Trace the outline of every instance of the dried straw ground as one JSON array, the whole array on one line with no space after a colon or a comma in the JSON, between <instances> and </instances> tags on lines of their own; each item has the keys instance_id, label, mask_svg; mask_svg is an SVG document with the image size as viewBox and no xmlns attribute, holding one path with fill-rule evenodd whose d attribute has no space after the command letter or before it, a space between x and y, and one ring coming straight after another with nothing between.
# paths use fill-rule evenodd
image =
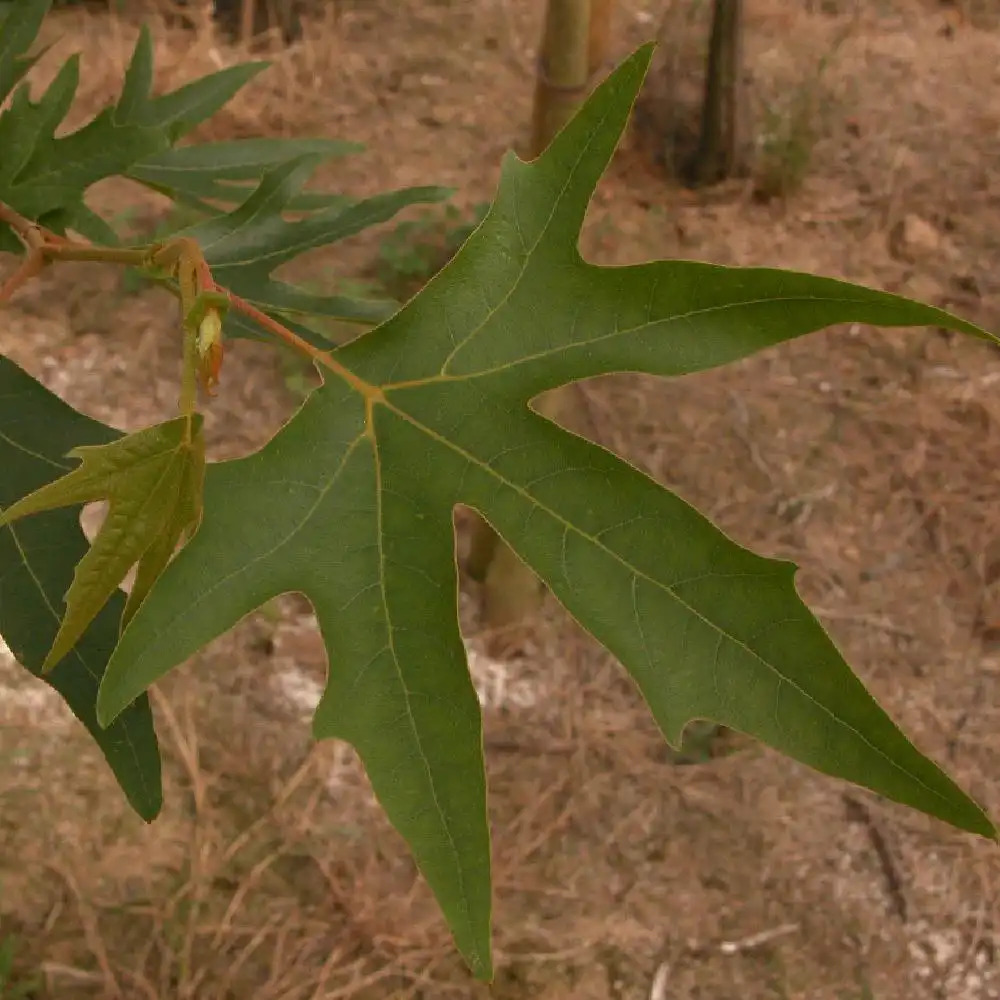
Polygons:
<instances>
[{"instance_id":1,"label":"dried straw ground","mask_svg":"<svg viewBox=\"0 0 1000 1000\"><path fill-rule=\"evenodd\" d=\"M167 808L148 829L130 814L80 728L12 663L0 664L0 935L18 935L18 976L39 978L33 997L243 1000L421 997L892 1000L1000 998L1000 860L995 849L747 744L702 766L676 767L626 677L555 608L513 636L470 635L486 712L495 862L498 980L492 992L469 981L403 846L371 801L364 778L342 746L310 747L306 720L326 667L302 601L290 596L244 623L166 681L154 699L166 760ZM998 355L990 348L928 331L836 329L718 372L671 382L623 376L584 387L599 439L698 504L744 544L799 562L801 588L863 678L919 743L1000 816L996 581L1000 576ZM837 4L749 0L748 51L757 96L781 105L831 52L815 120L822 126L802 191L762 204L743 183L693 196L674 187L649 163L650 134L634 131L601 186L586 233L587 253L606 263L665 256L795 266L909 292L1000 329L1000 34L989 4L968 1L963 20L936 3ZM528 120L538 7L527 0L359 0L329 5L324 21L203 131L203 136L330 135L368 142L368 153L326 169L324 182L358 193L414 183L454 183L461 204L488 198L501 156ZM171 318L157 292L126 296L101 268L62 266L20 295L0 326L0 347L85 411L131 429L170 411L177 361ZM267 439L296 403L272 354L243 344L233 347L207 428L216 456L239 454ZM84 52L83 111L92 111L114 93L136 26L101 15L67 12L48 25L56 45L35 73L40 82L75 48ZM159 82L167 86L240 57L204 30L196 35L156 27ZM311 281L362 274L378 246L376 234L298 268ZM655 3L623 1L617 54L656 31ZM163 210L139 191L108 184L94 204L141 218Z\"/></svg>"}]
</instances>

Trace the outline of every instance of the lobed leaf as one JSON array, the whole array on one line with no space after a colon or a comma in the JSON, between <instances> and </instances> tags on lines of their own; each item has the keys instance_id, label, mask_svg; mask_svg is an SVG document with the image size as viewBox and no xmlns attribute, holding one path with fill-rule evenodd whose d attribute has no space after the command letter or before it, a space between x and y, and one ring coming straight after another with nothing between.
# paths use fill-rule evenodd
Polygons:
<instances>
[{"instance_id":1,"label":"lobed leaf","mask_svg":"<svg viewBox=\"0 0 1000 1000\"><path fill-rule=\"evenodd\" d=\"M218 283L271 315L296 317L311 314L362 323L377 323L386 319L398 306L393 302L356 299L312 293L271 277L273 270L314 248L334 243L388 220L410 205L442 201L451 193L442 187L420 187L391 192L347 204L336 204L298 219L286 220L282 213L287 212L321 158L313 153L288 160L267 171L252 193L235 210L191 226L176 235L197 239ZM252 320L231 309L226 318L226 335L271 338ZM309 340L321 346L329 346L324 336L297 326Z\"/></svg>"},{"instance_id":2,"label":"lobed leaf","mask_svg":"<svg viewBox=\"0 0 1000 1000\"><path fill-rule=\"evenodd\" d=\"M142 27L118 101L75 132L56 136L72 103L78 82L78 56L69 58L39 102L31 102L27 81L19 84L8 107L0 113L0 200L27 218L34 220L61 234L72 228L101 242L115 243L113 231L87 208L83 200L88 188L101 179L127 173L134 165L166 152L174 142L216 111L267 64L249 63L221 70L160 96L152 97L152 46L148 28ZM31 65L22 54L33 42L49 4L35 0L17 0L4 20L0 51L0 91L5 97ZM0 251L20 253L22 246L7 226L0 223Z\"/></svg>"},{"instance_id":3,"label":"lobed leaf","mask_svg":"<svg viewBox=\"0 0 1000 1000\"><path fill-rule=\"evenodd\" d=\"M72 583L65 596L66 613L41 669L46 672L67 655L134 565L139 564L138 589L131 594L122 616L125 623L132 615L173 553L181 534L192 530L200 517L204 462L204 446L201 415L180 417L104 444L75 447L68 456L81 459L79 467L0 511L0 528L27 516L68 506L78 506L107 499L109 510L96 539L76 568Z\"/></svg>"},{"instance_id":4,"label":"lobed leaf","mask_svg":"<svg viewBox=\"0 0 1000 1000\"><path fill-rule=\"evenodd\" d=\"M747 733L824 772L855 782L977 834L996 836L982 809L909 742L861 684L795 590L793 564L759 557L731 541L695 509L616 456L553 425L529 407L536 394L577 379L622 371L674 376L719 365L842 321L897 326L932 324L986 337L983 331L947 313L887 294L805 274L674 261L621 268L599 268L582 260L576 246L588 202L624 128L652 50L646 46L613 73L542 157L530 164L506 158L496 199L486 219L450 264L394 318L333 354L351 377L332 375L270 443L250 457L209 467L203 526L166 570L124 632L98 694L98 717L108 723L151 684L268 599L297 590L312 600L330 658L328 685L314 719L315 736L345 738L357 748L381 803L412 849L471 967L489 978L490 882L481 721L457 625L452 510L460 502L480 511L585 627L622 661L637 683L667 739L677 746L687 722L704 718ZM209 232L219 268L239 266L244 252L236 220ZM278 168L258 188L259 204L282 198L303 166Z\"/></svg>"},{"instance_id":5,"label":"lobed leaf","mask_svg":"<svg viewBox=\"0 0 1000 1000\"><path fill-rule=\"evenodd\" d=\"M0 201L59 234L72 230L101 246L119 243L113 229L84 203L86 190L99 180L120 174L214 216L218 211L212 203L238 206L231 212L185 231L215 245L215 253L228 257L222 274L232 289L270 312L293 316L311 313L364 324L380 323L397 309L397 302L315 294L271 278L273 269L307 250L345 238L391 217L407 205L440 200L449 194L442 188L415 188L357 202L340 194L300 189L318 161L360 150L358 145L335 140L251 139L171 149L176 140L213 114L268 64L261 62L239 64L194 81L164 95L153 97L153 50L149 30L142 27L117 101L78 131L55 137L73 102L79 80L79 57L70 57L39 101L33 102L26 82L18 87L8 108L0 112ZM36 37L49 3L17 0L4 20L0 52L0 91L5 97L33 62L22 55ZM226 331L232 336L267 336L254 322L231 318ZM8 226L0 222L0 252L20 253L23 246ZM302 328L305 337L324 347L327 342L322 335ZM308 213L304 218L285 222L282 212Z\"/></svg>"}]
</instances>

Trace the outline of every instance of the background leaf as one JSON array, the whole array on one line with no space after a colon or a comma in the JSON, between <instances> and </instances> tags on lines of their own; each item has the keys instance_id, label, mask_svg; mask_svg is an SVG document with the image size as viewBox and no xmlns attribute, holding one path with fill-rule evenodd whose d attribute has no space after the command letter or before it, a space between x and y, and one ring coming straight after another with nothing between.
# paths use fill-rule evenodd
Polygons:
<instances>
[{"instance_id":1,"label":"background leaf","mask_svg":"<svg viewBox=\"0 0 1000 1000\"><path fill-rule=\"evenodd\" d=\"M51 5L51 0L22 0L11 5L9 10L1 11L0 30L0 103L4 102L18 82L37 60L38 56L30 57L25 54L36 39L45 16Z\"/></svg>"},{"instance_id":2,"label":"background leaf","mask_svg":"<svg viewBox=\"0 0 1000 1000\"><path fill-rule=\"evenodd\" d=\"M73 578L74 569L89 547L79 523L80 506L45 513L0 529L0 633L20 663L56 690L95 739L134 809L148 822L155 818L162 804L160 757L147 698L141 697L106 730L96 725L95 704L99 682L116 642L125 598L121 592L115 593L65 660L44 676L39 673L64 611L63 600ZM76 412L6 358L0 357L0 507L5 508L21 497L70 471L75 463L63 457L73 446L105 444L119 437L117 432Z\"/></svg>"},{"instance_id":3,"label":"background leaf","mask_svg":"<svg viewBox=\"0 0 1000 1000\"><path fill-rule=\"evenodd\" d=\"M162 96L152 97L153 51L148 28L142 27L118 100L77 131L55 138L73 102L79 80L78 58L69 58L38 102L31 101L28 84L23 82L0 117L0 201L59 234L72 230L100 245L118 245L115 231L85 204L86 190L99 180L122 175L213 217L182 232L205 243L210 263L219 264L218 281L276 316L280 312L300 335L319 346L328 346L327 338L294 320L308 313L366 325L382 322L398 308L398 302L313 293L272 278L273 269L309 250L341 240L388 219L409 205L443 200L451 193L440 187L411 188L358 201L337 193L300 190L318 162L360 150L358 145L330 139L253 139L171 148L178 139L217 111L268 64L261 62L241 64L203 77ZM0 87L12 88L33 62L23 55L36 36L48 4L19 0L5 20L0 50ZM270 337L255 322L230 314L225 331L229 336ZM23 253L22 244L6 225L0 222L0 252ZM218 205L237 207L220 216ZM288 221L282 213L306 213Z\"/></svg>"},{"instance_id":4,"label":"background leaf","mask_svg":"<svg viewBox=\"0 0 1000 1000\"><path fill-rule=\"evenodd\" d=\"M88 188L99 180L127 172L134 164L167 151L174 142L216 111L267 64L250 63L221 70L161 96L152 97L152 45L147 27L142 27L119 99L80 129L56 138L56 133L72 103L78 82L77 57L70 57L39 102L30 101L28 82L20 83L9 106L0 113L0 147L5 151L0 166L0 201L61 235L72 228L89 238L106 243L115 243L113 231L87 208L83 200ZM36 36L48 4L19 0L5 19L0 44L0 90L12 87L30 66L23 55ZM7 226L0 223L0 251L21 253L21 244Z\"/></svg>"},{"instance_id":5,"label":"background leaf","mask_svg":"<svg viewBox=\"0 0 1000 1000\"><path fill-rule=\"evenodd\" d=\"M273 270L309 250L337 242L389 219L408 206L445 200L452 192L439 186L404 189L345 204L335 204L298 219L283 218L320 160L317 155L304 155L268 170L246 200L232 211L187 228L176 234L197 239L218 283L275 317L314 315L373 325L386 319L399 305L392 302L315 294L271 277ZM225 334L273 340L273 336L236 310L228 310L225 321ZM291 327L319 346L330 346L325 337L301 325Z\"/></svg>"},{"instance_id":6,"label":"background leaf","mask_svg":"<svg viewBox=\"0 0 1000 1000\"><path fill-rule=\"evenodd\" d=\"M333 139L298 139L254 138L201 144L172 149L144 160L127 171L129 177L182 203L213 213L214 209L207 203L238 204L246 200L266 171L294 159L309 155L331 158L362 151L362 145ZM321 192L306 192L290 199L286 207L290 211L308 211L321 208L345 207L352 202L346 196Z\"/></svg>"}]
</instances>

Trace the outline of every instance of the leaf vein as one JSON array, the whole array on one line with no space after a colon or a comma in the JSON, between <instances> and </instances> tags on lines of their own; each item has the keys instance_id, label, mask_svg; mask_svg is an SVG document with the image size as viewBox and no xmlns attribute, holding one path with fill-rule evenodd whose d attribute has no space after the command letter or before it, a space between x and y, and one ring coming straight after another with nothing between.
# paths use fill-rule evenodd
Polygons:
<instances>
[{"instance_id":1,"label":"leaf vein","mask_svg":"<svg viewBox=\"0 0 1000 1000\"><path fill-rule=\"evenodd\" d=\"M558 524L562 525L564 533L573 532L599 549L629 572L637 575L654 587L667 593L688 612L697 618L718 636L719 645L726 639L746 653L779 680L785 682L803 698L853 735L892 767L904 774L935 797L947 801L945 796L886 754L855 727L838 717L804 688L740 639L730 634L679 595L674 586L651 576L633 565L625 558L595 537L589 535L555 510L534 497L523 485L508 479L477 457L387 401L386 405L398 416L411 424L434 441L457 454L467 462L476 466L527 502L545 513Z\"/></svg>"}]
</instances>

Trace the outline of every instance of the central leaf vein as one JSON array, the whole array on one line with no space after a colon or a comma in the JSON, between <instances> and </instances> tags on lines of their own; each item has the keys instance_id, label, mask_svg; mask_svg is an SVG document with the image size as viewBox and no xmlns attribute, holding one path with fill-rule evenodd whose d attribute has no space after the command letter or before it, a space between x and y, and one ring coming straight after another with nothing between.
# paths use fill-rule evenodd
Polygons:
<instances>
[{"instance_id":1,"label":"central leaf vein","mask_svg":"<svg viewBox=\"0 0 1000 1000\"><path fill-rule=\"evenodd\" d=\"M451 825L442 805L432 767L423 746L419 726L413 713L412 694L407 684L395 645L395 630L386 584L386 556L384 548L385 534L383 500L382 463L374 430L374 422L369 422L374 455L379 574L380 591L386 626L389 654L397 676L400 690L403 696L407 723L412 735L414 745L425 770L432 803L447 841L458 880L466 921L469 926L474 925L471 901L466 880L466 872L452 830ZM476 952L474 959L478 963L480 958Z\"/></svg>"}]
</instances>

